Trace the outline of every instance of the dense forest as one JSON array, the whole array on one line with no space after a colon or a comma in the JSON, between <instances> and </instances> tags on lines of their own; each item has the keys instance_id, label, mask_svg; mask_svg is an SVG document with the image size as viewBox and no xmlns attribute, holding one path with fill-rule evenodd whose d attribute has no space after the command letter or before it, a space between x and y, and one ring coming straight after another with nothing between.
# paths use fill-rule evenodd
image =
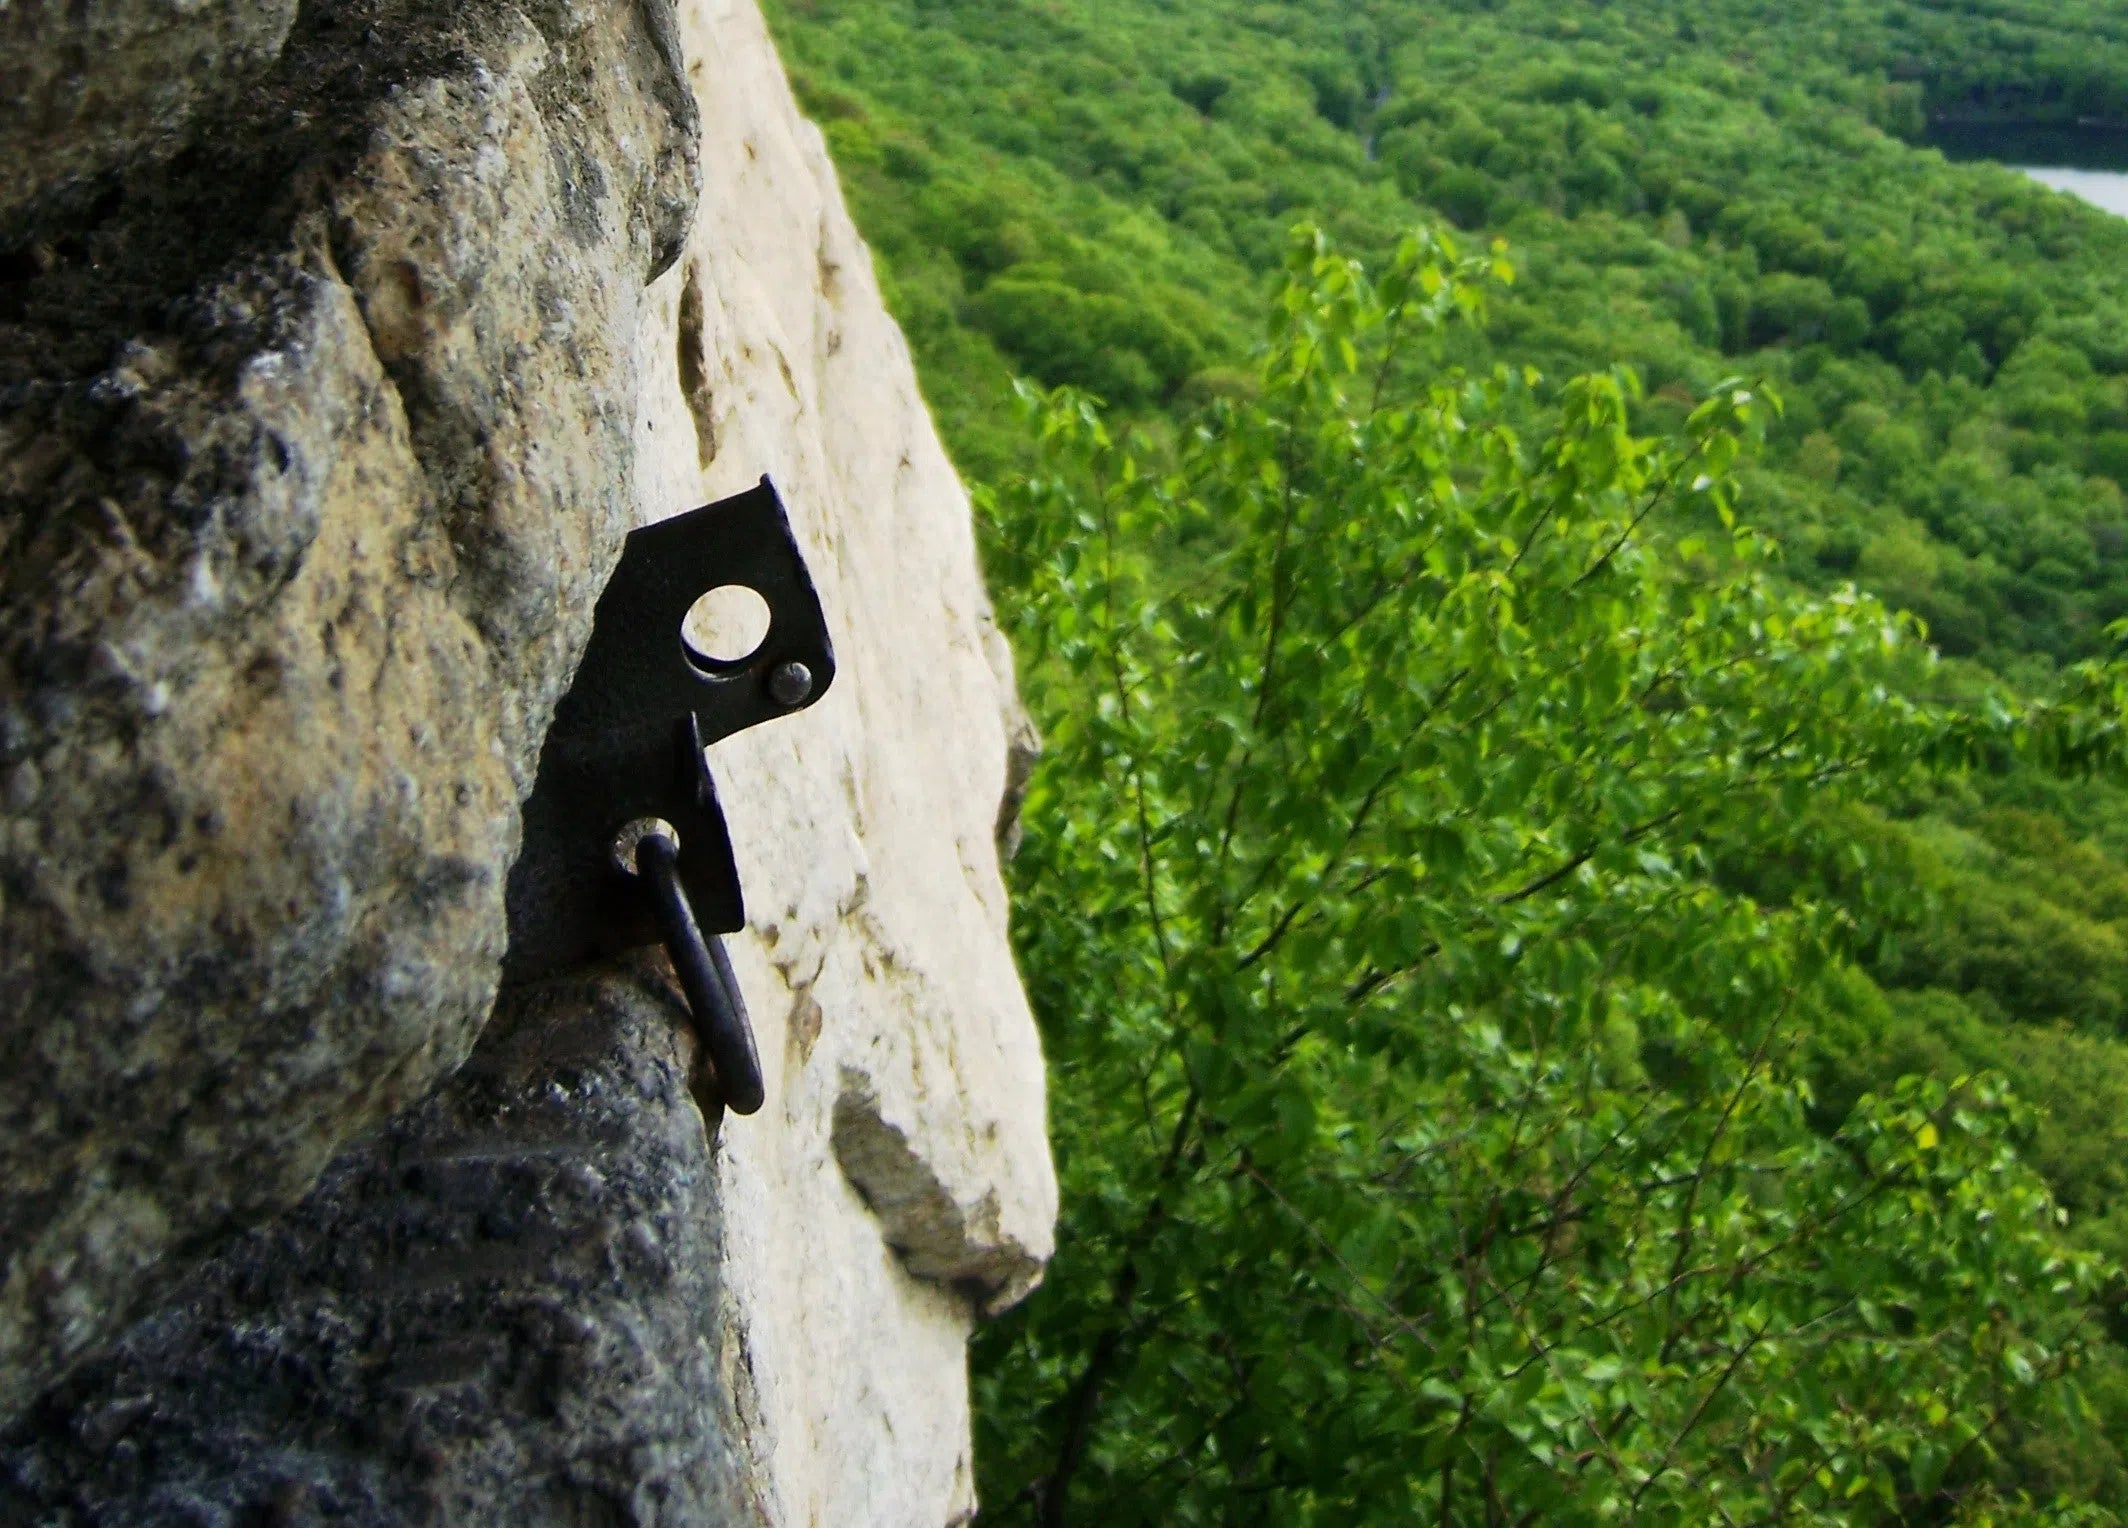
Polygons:
<instances>
[{"instance_id":1,"label":"dense forest","mask_svg":"<svg viewBox=\"0 0 2128 1528\"><path fill-rule=\"evenodd\" d=\"M978 1343L979 1471L989 1514L1009 1522L2118 1521L2128 1482L2128 822L2112 629L2128 611L2128 225L1991 163L1950 163L1928 144L1960 128L2063 129L2128 152L2128 16L2106 0L1297 0L785 1L771 11L801 98L825 131L948 439L986 509L993 582L1050 747L1031 790L1016 883L1022 957L1049 1047L1066 1216L1050 1287Z\"/></svg>"}]
</instances>

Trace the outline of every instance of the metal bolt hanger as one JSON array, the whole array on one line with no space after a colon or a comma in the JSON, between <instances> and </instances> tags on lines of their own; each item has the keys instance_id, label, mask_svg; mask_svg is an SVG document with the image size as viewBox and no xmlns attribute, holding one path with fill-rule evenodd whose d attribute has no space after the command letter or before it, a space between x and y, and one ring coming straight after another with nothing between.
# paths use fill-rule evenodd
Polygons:
<instances>
[{"instance_id":1,"label":"metal bolt hanger","mask_svg":"<svg viewBox=\"0 0 2128 1528\"><path fill-rule=\"evenodd\" d=\"M766 1096L750 1023L720 937L744 927L743 899L728 830L703 750L737 731L811 706L833 683L835 662L820 602L773 484L766 477L751 491L632 532L596 609L590 642L544 744L534 789L523 809L523 846L505 887L510 932L503 979L519 982L656 942L670 955L726 1106L740 1116L757 1112ZM769 607L769 629L753 652L734 661L709 657L690 646L682 627L699 597L725 585L752 589Z\"/></svg>"}]
</instances>

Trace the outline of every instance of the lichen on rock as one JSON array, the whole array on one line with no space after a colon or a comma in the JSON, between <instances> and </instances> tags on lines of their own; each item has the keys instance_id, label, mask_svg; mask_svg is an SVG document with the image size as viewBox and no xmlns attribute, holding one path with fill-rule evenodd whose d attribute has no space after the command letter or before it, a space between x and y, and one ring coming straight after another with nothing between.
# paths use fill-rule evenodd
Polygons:
<instances>
[{"instance_id":1,"label":"lichen on rock","mask_svg":"<svg viewBox=\"0 0 2128 1528\"><path fill-rule=\"evenodd\" d=\"M252 93L190 129L190 147L109 165L85 208L72 178L10 217L0 312L0 1142L0 1417L117 1328L177 1267L170 1257L291 1203L348 1137L416 1099L463 1058L492 1001L517 801L633 506L625 464L634 417L633 330L642 287L672 255L694 192L695 114L654 7L601 8L541 27L511 5L319 7L308 11ZM80 63L87 76L124 64L124 51Z\"/></svg>"}]
</instances>

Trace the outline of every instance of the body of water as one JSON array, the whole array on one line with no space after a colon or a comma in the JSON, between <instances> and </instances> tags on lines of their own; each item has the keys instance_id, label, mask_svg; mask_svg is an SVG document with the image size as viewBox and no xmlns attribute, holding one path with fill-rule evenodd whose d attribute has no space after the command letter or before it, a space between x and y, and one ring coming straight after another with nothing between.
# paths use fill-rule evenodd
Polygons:
<instances>
[{"instance_id":1,"label":"body of water","mask_svg":"<svg viewBox=\"0 0 2128 1528\"><path fill-rule=\"evenodd\" d=\"M1931 128L1927 141L1953 160L1991 159L2018 168L2047 185L2068 192L2107 211L2128 217L2128 130L2110 126L1938 123Z\"/></svg>"},{"instance_id":2,"label":"body of water","mask_svg":"<svg viewBox=\"0 0 2128 1528\"><path fill-rule=\"evenodd\" d=\"M2022 167L2028 175L2054 188L2068 192L2109 212L2128 218L2128 173L2067 168L2044 168Z\"/></svg>"}]
</instances>

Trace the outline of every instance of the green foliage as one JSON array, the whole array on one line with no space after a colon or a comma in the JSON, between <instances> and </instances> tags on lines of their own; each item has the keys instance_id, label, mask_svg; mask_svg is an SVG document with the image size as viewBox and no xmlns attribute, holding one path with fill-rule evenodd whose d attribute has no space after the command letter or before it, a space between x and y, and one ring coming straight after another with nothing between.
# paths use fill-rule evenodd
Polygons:
<instances>
[{"instance_id":1,"label":"green foliage","mask_svg":"<svg viewBox=\"0 0 2128 1528\"><path fill-rule=\"evenodd\" d=\"M1008 353L1045 381L1085 386L1124 406L1142 405L1170 396L1197 368L1197 349L1191 338L1163 315L1125 297L1084 290L1046 271L1013 267L989 282L974 302L972 312Z\"/></svg>"},{"instance_id":2,"label":"green foliage","mask_svg":"<svg viewBox=\"0 0 2128 1528\"><path fill-rule=\"evenodd\" d=\"M2128 614L2128 226L1990 166L1946 164L1921 137L2052 163L2072 141L2002 124L2128 118L2128 25L2102 0L1702 0L1422 0L1061 0L1033 9L948 0L771 0L772 17L806 107L822 123L949 442L971 476L1001 483L1036 465L1010 404L1015 373L1095 392L1137 430L1140 478L1157 483L1209 460L1194 429L1208 404L1248 418L1281 394L1251 374L1256 321L1303 213L1379 264L1421 216L1510 241L1525 279L1493 295L1491 330L1434 331L1435 359L1482 380L1463 417L1542 443L1595 398L1631 437L1683 435L1698 403L1740 372L1776 383L1788 406L1736 475L1744 515L1788 550L1753 576L1834 601L1850 580L1922 620L1946 663L1893 660L1889 689L1986 719L2002 681L2030 696L2082 689L2082 702L2038 716L2015 753L1998 726L1940 729L1933 747L1973 767L1906 800L1841 776L1792 819L1702 825L1714 879L1681 862L1680 884L1774 920L1774 942L1835 917L1861 964L1795 969L1791 1048L1766 1060L1813 1085L1812 1130L1836 1139L1868 1096L1896 1099L1898 1078L2002 1074L2040 1113L2020 1148L2074 1215L2071 1240L2116 1260L2128 1247L2128 1063L2117 867L2128 862L2128 794L2108 780L2057 776L2115 753L2104 680L2062 669L2104 648L2106 625ZM1147 1049L1074 1038L1086 1002L1041 963L1136 923L1121 900L1089 919L1042 879L1078 862L1045 836L1079 815L1039 801L1021 915L1086 923L1028 951L1030 981L1046 993L1074 1214L1143 1185L1143 1164L1092 1127L1092 1099L1164 1086ZM2014 1498L2128 1501L2128 1347L2107 1341L2083 1371L2099 1430L2008 1410L1987 1437L1997 1462L1961 1461L1969 1517L2015 1516ZM1137 515L1119 498L1115 556L1159 623L1177 584L1259 533L1246 513ZM992 1497L1051 1468L999 1441L1065 1381L1066 1347L1046 1314L1037 1335L993 1337L984 1451ZM1742 563L1713 505L1665 504L1667 576L1725 590ZM1061 737L1098 698L1053 650L1028 673L1035 701ZM1103 1459L1178 1445L1149 1403L1093 1435ZM1340 1515L1276 1495L1259 1474L1203 1517ZM1002 530L992 544L1010 617L1042 560ZM1499 851L1458 832L1412 850L1436 879ZM1563 379L1630 366L1645 385L1602 385L1489 380L1505 356ZM1263 1254L1209 1199L1187 1230L1231 1258ZM1401 1061L1369 1121L1440 1102ZM1558 832L1570 793L1531 809L1525 828ZM1470 445L1448 453L1458 491L1478 491ZM1430 1053L1453 1079L1478 1069L1443 1039ZM1478 1184L1488 1162L1474 1156L1430 1184ZM1448 914L1384 896L1383 921ZM1407 409L1440 370L1392 378ZM1649 1070L1683 1109L1695 1082ZM1104 1512L1137 1488L1118 1472L1100 1495ZM2097 1307L2124 1337L2122 1289ZM1073 787L1091 799L1120 787L1115 773ZM1086 512L1110 502L1066 474ZM1230 1435L1207 1444L1237 1480ZM1509 1040L1542 1071L1557 1055ZM1039 611L1085 623L1052 593ZM1592 752L1589 790L1614 762ZM1289 1409L1287 1433L1320 1421Z\"/></svg>"},{"instance_id":3,"label":"green foliage","mask_svg":"<svg viewBox=\"0 0 2128 1528\"><path fill-rule=\"evenodd\" d=\"M2118 437L2128 429L2128 225L1990 166L1952 166L1908 142L1918 112L2065 114L2110 78L2128 103L2128 31L2094 1L1993 0L1985 26L1964 10L1912 0L1812 0L1803 15L1772 0L1711 0L1683 27L1667 0L1560 7L1552 0L1477 6L1310 0L1270 8L1240 0L1078 0L1008 13L962 0L811 0L782 21L801 89L822 115L963 462L982 477L1025 464L1005 403L1009 371L1086 388L1127 412L1166 409L1195 369L1237 365L1290 220L1306 211L1363 254L1382 258L1420 211L1514 243L1530 279L1501 302L1495 331L1516 355L1565 376L1631 362L1650 384L1635 423L1666 428L1666 386L1697 396L1740 369L1779 382L1793 410L1757 469L1783 490L1757 496L1762 523L1797 550L1792 575L1832 587L1810 553L1849 527L1908 520L1948 553L1933 586L1894 589L1963 653L2002 666L2031 653L2058 664L2090 653L2105 622L2128 611L2128 567L2097 549L2128 534ZM1854 475L1829 484L1811 477L1803 443L1860 405L1876 412L1878 447L1851 452Z\"/></svg>"},{"instance_id":4,"label":"green foliage","mask_svg":"<svg viewBox=\"0 0 2128 1528\"><path fill-rule=\"evenodd\" d=\"M1049 1287L983 1343L980 1460L991 1514L1055 1523L1095 1500L1102 1518L1151 1523L1430 1521L1980 1521L2017 1505L2006 1452L2026 1434L2088 1428L2075 1385L2103 1263L2066 1242L2048 1189L2017 1155L2035 1122L1991 1080L1901 1081L1818 1119L1799 1048L1854 974L1836 953L1849 921L1824 905L1743 896L1714 873L1725 858L1837 855L1827 814L1912 790L1941 764L2021 735L2000 705L1988 725L1910 701L1932 671L1912 627L1851 588L1811 600L1776 579L1770 544L1734 517L1735 472L1771 409L1755 387L1724 382L1666 444L1636 433L1631 376L1581 375L1534 402L1528 374L1454 368L1451 328L1509 274L1502 256L1409 237L1376 279L1308 233L1295 242L1254 396L1211 404L1154 464L1076 394L1036 395L1043 464L984 496L1013 625L1050 741L1025 807L1035 824L1019 868L1021 952L1055 1070L1066 1218ZM2108 674L2088 670L2084 698L2024 724L2062 755L2115 748Z\"/></svg>"}]
</instances>

